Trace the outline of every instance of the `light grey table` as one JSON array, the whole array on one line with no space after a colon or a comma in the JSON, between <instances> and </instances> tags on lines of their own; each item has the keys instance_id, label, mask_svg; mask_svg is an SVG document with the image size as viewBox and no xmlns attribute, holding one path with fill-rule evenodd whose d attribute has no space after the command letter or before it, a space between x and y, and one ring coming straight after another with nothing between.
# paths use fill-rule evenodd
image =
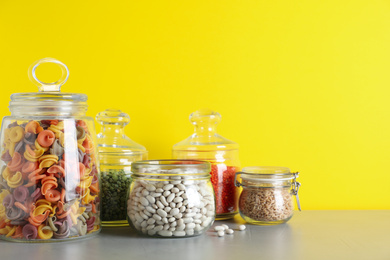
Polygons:
<instances>
[{"instance_id":1,"label":"light grey table","mask_svg":"<svg viewBox=\"0 0 390 260\"><path fill-rule=\"evenodd\" d=\"M247 231L235 231L234 235L227 235L220 237L210 230L204 235L193 238L171 239L160 239L141 237L129 228L106 228L97 236L88 239L59 243L24 244L0 241L0 260L16 259L21 260L34 259L49 260L65 259L74 260L78 259L91 260L107 259L111 260L122 259L165 260L198 259L202 260L213 259L236 259L240 260L249 259L318 260L325 259L330 260L339 259L390 260L390 211L298 211L287 224L272 226L259 226L247 225ZM219 221L213 225L225 223L232 227L236 227L243 222L238 215L233 221Z\"/></svg>"}]
</instances>

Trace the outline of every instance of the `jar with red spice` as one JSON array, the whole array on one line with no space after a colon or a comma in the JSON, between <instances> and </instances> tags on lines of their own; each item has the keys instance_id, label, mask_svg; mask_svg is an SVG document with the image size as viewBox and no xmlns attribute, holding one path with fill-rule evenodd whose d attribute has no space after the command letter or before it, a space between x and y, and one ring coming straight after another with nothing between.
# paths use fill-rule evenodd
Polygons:
<instances>
[{"instance_id":1,"label":"jar with red spice","mask_svg":"<svg viewBox=\"0 0 390 260\"><path fill-rule=\"evenodd\" d=\"M178 143L173 146L173 159L182 159L203 160L211 163L211 180L214 189L216 201L216 220L220 220L233 218L238 212L238 203L239 189L235 187L234 180L235 173L240 170L240 164L238 156L238 144L223 137L218 134L216 128L221 119L221 115L217 112L210 110L200 110L190 114L190 121L195 127L194 133L188 138Z\"/></svg>"}]
</instances>

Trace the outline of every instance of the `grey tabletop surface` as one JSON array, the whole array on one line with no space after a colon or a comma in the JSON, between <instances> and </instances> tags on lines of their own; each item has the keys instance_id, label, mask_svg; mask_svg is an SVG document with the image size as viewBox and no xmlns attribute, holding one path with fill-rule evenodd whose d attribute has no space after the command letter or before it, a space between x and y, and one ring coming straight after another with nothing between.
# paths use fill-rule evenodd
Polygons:
<instances>
[{"instance_id":1,"label":"grey tabletop surface","mask_svg":"<svg viewBox=\"0 0 390 260\"><path fill-rule=\"evenodd\" d=\"M13 259L39 259L43 260L78 259L107 259L111 260L122 259L163 260L180 259L220 259L224 260L232 259L345 259L390 260L390 209L381 211L307 211L297 212L288 223L274 226L260 226L248 225L245 231L237 231L232 235L227 235L220 237L210 229L206 234L194 238L164 239L142 237L128 227L118 228L104 228L99 235L87 239L57 243L46 243L28 244L0 241L0 260ZM226 224L235 229L244 222L238 215L235 219L228 221L216 221L214 225Z\"/></svg>"}]
</instances>

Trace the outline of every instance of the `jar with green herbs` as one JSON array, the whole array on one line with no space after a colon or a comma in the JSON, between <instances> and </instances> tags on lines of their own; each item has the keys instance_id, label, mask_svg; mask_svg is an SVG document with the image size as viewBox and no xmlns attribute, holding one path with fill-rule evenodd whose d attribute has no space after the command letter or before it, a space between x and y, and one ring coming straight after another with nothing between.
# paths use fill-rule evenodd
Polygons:
<instances>
[{"instance_id":1,"label":"jar with green herbs","mask_svg":"<svg viewBox=\"0 0 390 260\"><path fill-rule=\"evenodd\" d=\"M101 203L102 209L101 217L103 226L115 227L128 225L127 218L127 204L126 200L127 194L131 181L131 165L133 162L147 159L147 150L141 145L136 143L126 136L124 129L126 125L130 122L130 117L125 113L119 110L108 109L98 114L95 118L102 127L101 133L98 134L98 147L100 163L101 177L101 191L102 199Z\"/></svg>"}]
</instances>

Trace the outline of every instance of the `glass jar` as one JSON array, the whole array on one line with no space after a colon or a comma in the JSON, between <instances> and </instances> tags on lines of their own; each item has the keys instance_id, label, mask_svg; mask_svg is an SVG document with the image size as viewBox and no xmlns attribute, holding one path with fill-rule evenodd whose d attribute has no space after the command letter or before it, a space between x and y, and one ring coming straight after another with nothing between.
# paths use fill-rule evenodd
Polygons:
<instances>
[{"instance_id":1,"label":"glass jar","mask_svg":"<svg viewBox=\"0 0 390 260\"><path fill-rule=\"evenodd\" d=\"M1 131L0 220L0 238L17 242L44 242L63 241L90 236L100 232L99 179L98 161L96 157L96 136L93 119L85 115L87 108L87 96L83 94L61 93L60 88L68 78L68 69L64 64L55 59L47 58L38 61L31 66L29 71L30 79L39 86L39 93L18 93L11 96L10 107L11 115L3 118ZM35 74L36 68L43 63L56 63L62 68L62 78L55 83L45 83L38 80Z\"/></svg>"},{"instance_id":2,"label":"glass jar","mask_svg":"<svg viewBox=\"0 0 390 260\"><path fill-rule=\"evenodd\" d=\"M207 161L211 163L211 180L215 192L216 202L216 219L219 220L233 218L238 212L238 203L239 189L234 186L234 174L240 170L240 162L238 156L238 144L223 137L218 134L216 128L221 119L221 115L215 111L207 110L200 110L190 114L190 121L195 127L194 134L188 138L174 145L172 155L174 159L186 159Z\"/></svg>"},{"instance_id":3,"label":"glass jar","mask_svg":"<svg viewBox=\"0 0 390 260\"><path fill-rule=\"evenodd\" d=\"M243 168L242 172L237 172L235 183L237 187L244 187L239 199L239 211L242 218L248 223L260 225L271 225L285 223L292 217L294 208L292 198L295 194L298 207L301 211L298 194L300 183L296 181L299 173L291 173L289 168L281 167L261 167L255 166L253 167L247 167ZM241 183L236 179L241 175Z\"/></svg>"},{"instance_id":4,"label":"glass jar","mask_svg":"<svg viewBox=\"0 0 390 260\"><path fill-rule=\"evenodd\" d=\"M203 234L213 224L215 217L215 200L212 186L210 180L210 164L207 162L191 160L153 160L137 162L132 164L132 176L133 180L129 192L127 208L128 208L128 219L131 226L141 234L154 237L170 238L175 237L190 237Z\"/></svg>"},{"instance_id":5,"label":"glass jar","mask_svg":"<svg viewBox=\"0 0 390 260\"><path fill-rule=\"evenodd\" d=\"M102 127L101 133L98 134L98 145L100 168L101 175L102 199L101 203L102 207L102 222L103 226L117 227L122 226L128 226L126 211L127 204L126 200L128 191L131 181L131 165L133 162L147 159L147 150L141 145L136 143L126 136L124 127L129 124L130 120L129 115L119 110L108 109L96 115L96 119Z\"/></svg>"}]
</instances>

